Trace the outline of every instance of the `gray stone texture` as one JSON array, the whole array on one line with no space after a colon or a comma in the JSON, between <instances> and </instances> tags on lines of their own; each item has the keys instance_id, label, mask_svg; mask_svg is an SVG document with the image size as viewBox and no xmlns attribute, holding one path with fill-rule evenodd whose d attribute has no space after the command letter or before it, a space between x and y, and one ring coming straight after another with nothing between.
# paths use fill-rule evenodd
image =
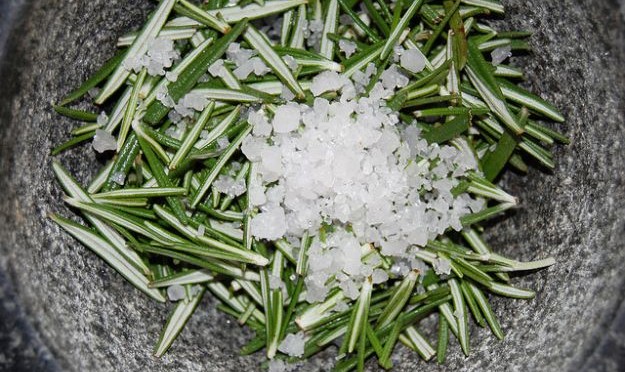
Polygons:
<instances>
[{"instance_id":1,"label":"gray stone texture","mask_svg":"<svg viewBox=\"0 0 625 372\"><path fill-rule=\"evenodd\" d=\"M51 212L72 215L61 203L62 192L51 176L49 149L64 140L75 123L55 115L49 106L92 73L112 52L116 37L138 25L144 18L152 2L132 0L54 0L29 3L8 35L7 51L0 74L0 298L4 324L0 328L0 369L91 371L221 371L260 370L260 356L240 357L236 352L250 334L215 309L215 301L208 295L166 357L156 360L150 352L170 307L149 301L100 260L45 218ZM625 259L624 116L624 29L617 1L604 0L505 0L508 16L496 22L499 28L522 28L536 32L532 39L533 53L517 60L528 72L527 86L560 106L568 120L560 128L574 143L556 148L557 169L551 173L533 169L528 176L508 175L504 181L508 190L521 198L521 207L491 227L490 241L496 249L520 260L554 256L559 264L547 270L514 278L513 283L538 291L533 301L494 300L494 308L508 337L499 342L485 330L472 327L472 355L465 359L453 341L446 366L424 363L414 354L400 349L393 358L398 371L431 370L494 371L615 371L625 369L623 330L625 326L623 263ZM85 184L99 161L85 145L59 158ZM332 351L303 366L302 370L327 370L331 367Z\"/></svg>"}]
</instances>

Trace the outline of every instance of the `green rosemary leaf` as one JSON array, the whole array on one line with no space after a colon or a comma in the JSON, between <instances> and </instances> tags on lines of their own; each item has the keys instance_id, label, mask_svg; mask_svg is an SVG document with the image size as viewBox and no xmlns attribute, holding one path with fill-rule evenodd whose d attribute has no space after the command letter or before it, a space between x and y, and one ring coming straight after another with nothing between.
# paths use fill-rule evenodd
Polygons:
<instances>
[{"instance_id":1,"label":"green rosemary leaf","mask_svg":"<svg viewBox=\"0 0 625 372\"><path fill-rule=\"evenodd\" d=\"M203 49L180 73L176 81L169 84L168 91L172 99L176 102L189 92L197 82L200 77L206 73L207 68L223 55L230 44L240 36L247 26L247 20L243 19L238 24L234 26L230 32L223 36L214 43L211 48ZM144 118L145 121L151 124L156 124L166 115L169 109L160 102L152 102L147 109Z\"/></svg>"},{"instance_id":2,"label":"green rosemary leaf","mask_svg":"<svg viewBox=\"0 0 625 372\"><path fill-rule=\"evenodd\" d=\"M89 90L95 87L110 75L121 62L125 54L125 51L120 51L104 63L105 64L79 87L66 96L66 97L57 104L60 106L64 106L79 99L89 92Z\"/></svg>"},{"instance_id":3,"label":"green rosemary leaf","mask_svg":"<svg viewBox=\"0 0 625 372\"><path fill-rule=\"evenodd\" d=\"M82 135L84 134L93 132L98 129L99 129L103 126L102 125L95 123L87 123L87 124L81 127L74 129L69 133L74 136Z\"/></svg>"},{"instance_id":4,"label":"green rosemary leaf","mask_svg":"<svg viewBox=\"0 0 625 372\"><path fill-rule=\"evenodd\" d=\"M485 327L486 325L484 319L467 282L463 280L460 283L461 290L464 298L477 324L481 327Z\"/></svg>"},{"instance_id":5,"label":"green rosemary leaf","mask_svg":"<svg viewBox=\"0 0 625 372\"><path fill-rule=\"evenodd\" d=\"M371 0L363 0L364 3L367 10L373 21L372 23L381 31L384 36L388 37L390 34L390 29L387 23L382 17L380 13L374 6Z\"/></svg>"},{"instance_id":6,"label":"green rosemary leaf","mask_svg":"<svg viewBox=\"0 0 625 372\"><path fill-rule=\"evenodd\" d=\"M384 60L388 57L400 36L416 13L424 1L422 0L417 0L412 2L410 6L406 11L395 28L394 27L392 31L388 37L380 54L380 60Z\"/></svg>"},{"instance_id":7,"label":"green rosemary leaf","mask_svg":"<svg viewBox=\"0 0 625 372\"><path fill-rule=\"evenodd\" d=\"M95 131L93 132L89 132L79 136L71 138L71 139L60 145L51 150L50 154L53 156L57 155L68 149L69 149L81 143L94 137L95 135Z\"/></svg>"},{"instance_id":8,"label":"green rosemary leaf","mask_svg":"<svg viewBox=\"0 0 625 372\"><path fill-rule=\"evenodd\" d=\"M404 334L405 336L407 342L408 341L411 346L425 361L429 361L429 360L436 355L436 351L430 344L424 336L423 337L414 326L410 326L405 329L404 333L398 337L401 339Z\"/></svg>"},{"instance_id":9,"label":"green rosemary leaf","mask_svg":"<svg viewBox=\"0 0 625 372\"><path fill-rule=\"evenodd\" d=\"M517 204L517 199L511 195L502 190L498 187L487 180L473 173L469 175L470 182L468 186L467 191L484 197L502 202ZM487 167L483 166L483 169L486 177L490 176L489 175L486 170Z\"/></svg>"},{"instance_id":10,"label":"green rosemary leaf","mask_svg":"<svg viewBox=\"0 0 625 372\"><path fill-rule=\"evenodd\" d=\"M191 207L194 208L198 205L205 195L212 183L220 173L223 167L240 145L247 134L251 133L252 127L248 125L235 139L224 151L213 168L212 168L210 173L207 174L191 203Z\"/></svg>"},{"instance_id":11,"label":"green rosemary leaf","mask_svg":"<svg viewBox=\"0 0 625 372\"><path fill-rule=\"evenodd\" d=\"M198 139L202 130L203 130L211 116L215 105L215 101L211 101L204 109L196 122L190 131L185 137L182 143L169 164L169 169L175 169L183 160L187 156Z\"/></svg>"},{"instance_id":12,"label":"green rosemary leaf","mask_svg":"<svg viewBox=\"0 0 625 372\"><path fill-rule=\"evenodd\" d=\"M166 324L161 333L158 341L154 349L154 355L157 357L161 357L169 348L186 324L188 320L201 300L206 289L202 288L197 291L196 294L188 297L178 303L168 319Z\"/></svg>"},{"instance_id":13,"label":"green rosemary leaf","mask_svg":"<svg viewBox=\"0 0 625 372\"><path fill-rule=\"evenodd\" d=\"M431 128L427 133L424 133L423 138L427 140L430 143L442 143L450 140L464 132L469 128L469 119L467 115L460 115L455 118L446 122L439 126Z\"/></svg>"},{"instance_id":14,"label":"green rosemary leaf","mask_svg":"<svg viewBox=\"0 0 625 372\"><path fill-rule=\"evenodd\" d=\"M350 319L351 326L347 331L348 336L345 341L347 344L347 352L351 353L355 349L356 343L360 334L365 332L365 326L368 322L368 316L371 296L372 288L372 282L370 277L364 280L362 287L360 291L360 296L357 301L353 311L353 323Z\"/></svg>"},{"instance_id":15,"label":"green rosemary leaf","mask_svg":"<svg viewBox=\"0 0 625 372\"><path fill-rule=\"evenodd\" d=\"M59 105L56 105L52 107L57 113L72 119L90 122L96 121L98 114L82 110L76 109L71 108Z\"/></svg>"},{"instance_id":16,"label":"green rosemary leaf","mask_svg":"<svg viewBox=\"0 0 625 372\"><path fill-rule=\"evenodd\" d=\"M488 301L483 293L475 284L469 283L469 287L475 299L477 304L482 312L494 335L499 339L503 339L504 335L501 329L500 325L491 308Z\"/></svg>"},{"instance_id":17,"label":"green rosemary leaf","mask_svg":"<svg viewBox=\"0 0 625 372\"><path fill-rule=\"evenodd\" d=\"M153 188L142 188L134 189L130 188L100 193L92 195L92 197L99 198L123 199L128 198L147 198L154 197L177 196L185 195L186 189L179 187L155 187Z\"/></svg>"},{"instance_id":18,"label":"green rosemary leaf","mask_svg":"<svg viewBox=\"0 0 625 372\"><path fill-rule=\"evenodd\" d=\"M527 107L535 112L543 115L557 122L564 122L565 118L555 107L539 97L516 85L515 85L504 79L497 79L498 83L500 84L503 95L508 99Z\"/></svg>"},{"instance_id":19,"label":"green rosemary leaf","mask_svg":"<svg viewBox=\"0 0 625 372\"><path fill-rule=\"evenodd\" d=\"M139 152L139 143L137 137L134 132L129 135L127 140L122 148L118 153L117 157L114 162L113 166L102 189L108 191L121 188L121 185L116 180L120 175L125 178L129 171L135 159Z\"/></svg>"},{"instance_id":20,"label":"green rosemary leaf","mask_svg":"<svg viewBox=\"0 0 625 372\"><path fill-rule=\"evenodd\" d=\"M502 13L504 12L504 8L500 3L499 1L495 0L462 0L462 3L487 9L496 13Z\"/></svg>"},{"instance_id":21,"label":"green rosemary leaf","mask_svg":"<svg viewBox=\"0 0 625 372\"><path fill-rule=\"evenodd\" d=\"M415 286L419 273L412 270L395 290L384 311L379 317L377 322L376 329L384 326L395 320L406 304Z\"/></svg>"},{"instance_id":22,"label":"green rosemary leaf","mask_svg":"<svg viewBox=\"0 0 625 372\"><path fill-rule=\"evenodd\" d=\"M305 25L307 21L307 12L306 5L302 4L298 7L297 15L297 19L295 24L293 33L291 36L291 40L289 46L292 48L303 49L304 43L304 37Z\"/></svg>"},{"instance_id":23,"label":"green rosemary leaf","mask_svg":"<svg viewBox=\"0 0 625 372\"><path fill-rule=\"evenodd\" d=\"M179 28L169 28L163 27L158 35L159 38L163 38L169 40L183 40L190 39L197 31L197 29L193 27ZM119 36L117 43L117 47L126 47L132 45L138 34L137 32L132 32L120 37ZM116 57L122 58L124 53L119 53Z\"/></svg>"},{"instance_id":24,"label":"green rosemary leaf","mask_svg":"<svg viewBox=\"0 0 625 372\"><path fill-rule=\"evenodd\" d=\"M152 298L160 302L165 302L165 299L159 291L148 287L148 279L131 263L123 256L108 242L84 227L69 220L53 214L49 217L65 230L107 262L112 267L138 289L145 293Z\"/></svg>"},{"instance_id":25,"label":"green rosemary leaf","mask_svg":"<svg viewBox=\"0 0 625 372\"><path fill-rule=\"evenodd\" d=\"M344 294L340 291L337 292L327 297L324 302L308 307L297 317L295 321L299 328L305 331L312 329L330 316L331 311L338 303L344 299Z\"/></svg>"},{"instance_id":26,"label":"green rosemary leaf","mask_svg":"<svg viewBox=\"0 0 625 372\"><path fill-rule=\"evenodd\" d=\"M261 33L252 26L250 25L247 30L243 35L244 39L256 50L260 56L276 74L298 98L304 98L305 95L303 90L289 68L280 56L276 52Z\"/></svg>"},{"instance_id":27,"label":"green rosemary leaf","mask_svg":"<svg viewBox=\"0 0 625 372\"><path fill-rule=\"evenodd\" d=\"M284 312L282 292L280 288L272 289L270 285L269 299L268 308L271 314L272 321L267 329L267 356L271 359L275 356L282 332ZM283 256L280 251L276 251L274 255L271 270L271 276L282 279Z\"/></svg>"},{"instance_id":28,"label":"green rosemary leaf","mask_svg":"<svg viewBox=\"0 0 625 372\"><path fill-rule=\"evenodd\" d=\"M515 203L502 203L485 209L479 212L463 216L461 219L463 226L469 226L479 222L485 220L489 219L515 206Z\"/></svg>"},{"instance_id":29,"label":"green rosemary leaf","mask_svg":"<svg viewBox=\"0 0 625 372\"><path fill-rule=\"evenodd\" d=\"M119 151L123 146L125 142L133 120L135 120L135 116L139 94L145 80L147 73L147 69L143 68L141 72L138 76L133 86L129 100L127 104L125 112L122 120L122 124L118 135L117 142L117 150Z\"/></svg>"},{"instance_id":30,"label":"green rosemary leaf","mask_svg":"<svg viewBox=\"0 0 625 372\"><path fill-rule=\"evenodd\" d=\"M124 83L130 74L126 67L127 62L140 57L147 50L149 41L157 37L160 31L167 19L177 0L162 0L157 8L125 54L124 59L120 62L112 73L107 82L98 95L95 100L95 104L102 104Z\"/></svg>"},{"instance_id":31,"label":"green rosemary leaf","mask_svg":"<svg viewBox=\"0 0 625 372\"><path fill-rule=\"evenodd\" d=\"M94 194L100 191L100 190L106 181L111 170L114 164L114 161L109 161L96 175L89 185L86 191L90 194Z\"/></svg>"},{"instance_id":32,"label":"green rosemary leaf","mask_svg":"<svg viewBox=\"0 0 625 372\"><path fill-rule=\"evenodd\" d=\"M438 320L439 318L438 327L438 340L436 353L437 355L437 360L438 364L443 364L445 361L449 339L449 327L445 317L439 315Z\"/></svg>"},{"instance_id":33,"label":"green rosemary leaf","mask_svg":"<svg viewBox=\"0 0 625 372\"><path fill-rule=\"evenodd\" d=\"M138 141L152 172L154 178L159 186L166 188L173 187L173 184L167 175L165 174L164 167L154 154L151 148L143 139L139 138ZM166 199L167 203L172 209L178 220L184 224L186 224L188 220L186 213L185 215L184 207L179 197L171 196L167 196Z\"/></svg>"},{"instance_id":34,"label":"green rosemary leaf","mask_svg":"<svg viewBox=\"0 0 625 372\"><path fill-rule=\"evenodd\" d=\"M458 326L458 336L461 347L465 355L469 355L469 338L468 319L465 302L461 292L460 286L455 278L448 281L450 288L455 310L453 315L456 317Z\"/></svg>"},{"instance_id":35,"label":"green rosemary leaf","mask_svg":"<svg viewBox=\"0 0 625 372\"><path fill-rule=\"evenodd\" d=\"M245 19L253 20L254 19L264 18L271 15L282 13L287 10L302 4L306 4L308 0L275 0L271 1L265 1L264 5L252 4L245 6L230 6L218 9L209 10L208 13L214 16L223 18L224 21L230 24L235 24ZM182 20L178 22L171 21L168 25L175 26L185 26L190 24L187 20Z\"/></svg>"},{"instance_id":36,"label":"green rosemary leaf","mask_svg":"<svg viewBox=\"0 0 625 372\"><path fill-rule=\"evenodd\" d=\"M481 52L477 48L474 41L469 38L468 45L468 64L466 70L469 78L472 84L477 90L488 106L499 119L515 134L522 134L524 130L510 112L505 102L503 94L491 70L491 65L486 62Z\"/></svg>"},{"instance_id":37,"label":"green rosemary leaf","mask_svg":"<svg viewBox=\"0 0 625 372\"><path fill-rule=\"evenodd\" d=\"M178 0L178 4L176 5L174 9L181 14L185 15L199 22L200 23L216 30L223 34L227 33L232 29L227 23L223 21L217 16L205 11L199 7L190 2L186 0Z\"/></svg>"},{"instance_id":38,"label":"green rosemary leaf","mask_svg":"<svg viewBox=\"0 0 625 372\"><path fill-rule=\"evenodd\" d=\"M510 286L509 285L493 282L491 282L488 287L489 290L494 293L507 297L522 299L531 299L535 297L535 292Z\"/></svg>"},{"instance_id":39,"label":"green rosemary leaf","mask_svg":"<svg viewBox=\"0 0 625 372\"><path fill-rule=\"evenodd\" d=\"M149 283L149 286L153 288L159 288L166 287L174 285L182 285L199 284L208 282L213 280L214 276L210 274L207 270L188 270L182 272L166 276L162 278L153 281Z\"/></svg>"},{"instance_id":40,"label":"green rosemary leaf","mask_svg":"<svg viewBox=\"0 0 625 372\"><path fill-rule=\"evenodd\" d=\"M329 0L326 9L326 17L324 23L324 27L322 31L320 49L320 54L329 59L333 59L335 47L335 43L328 38L328 34L335 34L338 24L339 9L339 5L337 0Z\"/></svg>"}]
</instances>

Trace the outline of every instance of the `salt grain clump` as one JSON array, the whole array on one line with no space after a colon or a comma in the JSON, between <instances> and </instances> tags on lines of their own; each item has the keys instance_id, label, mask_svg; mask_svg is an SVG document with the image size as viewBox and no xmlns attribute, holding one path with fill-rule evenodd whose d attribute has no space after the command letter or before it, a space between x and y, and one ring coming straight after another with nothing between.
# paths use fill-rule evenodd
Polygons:
<instances>
[{"instance_id":1,"label":"salt grain clump","mask_svg":"<svg viewBox=\"0 0 625 372\"><path fill-rule=\"evenodd\" d=\"M105 131L100 129L96 129L95 135L93 140L92 145L95 151L99 153L102 153L106 151L112 151L117 149L117 142L114 136L109 133Z\"/></svg>"},{"instance_id":2,"label":"salt grain clump","mask_svg":"<svg viewBox=\"0 0 625 372\"><path fill-rule=\"evenodd\" d=\"M145 54L124 60L124 68L139 73L145 66L149 75L155 76L159 75L162 76L166 74L165 69L171 67L174 61L180 58L180 54L174 47L174 41L169 39L157 37L148 42L148 47Z\"/></svg>"},{"instance_id":3,"label":"salt grain clump","mask_svg":"<svg viewBox=\"0 0 625 372\"><path fill-rule=\"evenodd\" d=\"M246 190L245 180L241 179L236 181L233 177L225 175L220 175L213 183L212 185L218 192L223 193L231 197L236 197L242 195Z\"/></svg>"}]
</instances>

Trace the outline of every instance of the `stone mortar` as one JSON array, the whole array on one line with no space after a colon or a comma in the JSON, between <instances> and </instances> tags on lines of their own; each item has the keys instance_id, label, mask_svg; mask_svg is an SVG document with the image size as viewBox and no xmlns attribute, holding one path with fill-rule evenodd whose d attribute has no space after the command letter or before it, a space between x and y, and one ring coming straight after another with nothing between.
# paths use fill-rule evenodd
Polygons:
<instances>
[{"instance_id":1,"label":"stone mortar","mask_svg":"<svg viewBox=\"0 0 625 372\"><path fill-rule=\"evenodd\" d=\"M550 269L513 279L515 284L537 290L537 297L531 301L494 300L494 308L508 337L499 343L488 331L472 327L472 355L465 359L453 341L446 366L427 365L414 354L400 349L393 358L398 371L431 370L493 371L497 370L564 371L575 370L622 371L625 347L620 332L625 326L625 311L619 307L623 300L625 221L624 120L623 26L616 0L506 1L507 19L498 22L500 27L534 30L532 54L519 60L528 72L527 86L554 102L566 114L567 124L561 127L574 143L556 149L557 169L551 174L533 169L527 177L511 175L504 180L509 191L521 198L521 207L491 229L490 243L504 253L523 260L553 255L559 263ZM241 357L236 352L251 335L215 309L213 298L207 297L164 359L151 357L152 347L171 307L156 304L140 294L104 263L45 218L51 211L71 215L61 202L62 192L53 180L48 149L61 142L76 123L62 119L49 106L81 82L112 53L116 37L140 24L152 4L148 1L52 0L31 2L9 36L8 49L0 74L0 191L0 282L14 283L1 308L6 314L21 311L8 328L29 328L27 339L37 345L29 351L44 362L31 366L33 370L102 371L201 371L260 370L260 356ZM84 183L88 181L98 160L85 145L59 158ZM334 353L328 352L303 366L301 370L329 370ZM0 351L0 369L15 367Z\"/></svg>"}]
</instances>

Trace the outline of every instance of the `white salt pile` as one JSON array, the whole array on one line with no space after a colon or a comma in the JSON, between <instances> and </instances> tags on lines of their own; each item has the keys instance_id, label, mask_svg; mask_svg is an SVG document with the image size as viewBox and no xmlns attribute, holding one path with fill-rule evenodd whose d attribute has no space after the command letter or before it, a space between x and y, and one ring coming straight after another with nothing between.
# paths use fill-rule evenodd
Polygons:
<instances>
[{"instance_id":1,"label":"white salt pile","mask_svg":"<svg viewBox=\"0 0 625 372\"><path fill-rule=\"evenodd\" d=\"M100 129L96 129L95 135L93 139L92 146L96 152L101 153L108 151L113 151L117 149L117 142L114 136L109 133L105 131Z\"/></svg>"},{"instance_id":2,"label":"white salt pile","mask_svg":"<svg viewBox=\"0 0 625 372\"><path fill-rule=\"evenodd\" d=\"M243 142L242 151L249 160L257 165L249 186L250 201L260 211L251 221L252 234L257 238L274 240L285 237L296 242L306 231L315 237L308 252L309 268L306 280L307 300L311 302L323 301L331 288L340 287L347 298L357 298L362 280L370 275L377 284L388 280L388 273L380 268L381 260L378 251L384 256L405 264L397 273L404 274L414 268L423 268L423 263L415 258L414 252L449 229L461 230L460 217L483 209L484 201L464 193L454 197L452 190L469 171L478 168L474 155L463 146L428 144L420 135L420 130L414 125L402 124L394 112L385 106L384 98L391 96L394 89L405 85L408 79L393 65L382 74L382 82L377 82L368 97L356 98L354 82L333 72L324 72L312 79L311 92L317 96L328 91L339 91L342 95L333 102L317 97L312 106L291 102L276 107L271 119L263 110L249 114L249 121L254 127L252 132ZM441 262L438 271L447 272L445 263ZM325 240L318 237L321 229L326 231ZM379 249L372 251L370 244Z\"/></svg>"}]
</instances>

